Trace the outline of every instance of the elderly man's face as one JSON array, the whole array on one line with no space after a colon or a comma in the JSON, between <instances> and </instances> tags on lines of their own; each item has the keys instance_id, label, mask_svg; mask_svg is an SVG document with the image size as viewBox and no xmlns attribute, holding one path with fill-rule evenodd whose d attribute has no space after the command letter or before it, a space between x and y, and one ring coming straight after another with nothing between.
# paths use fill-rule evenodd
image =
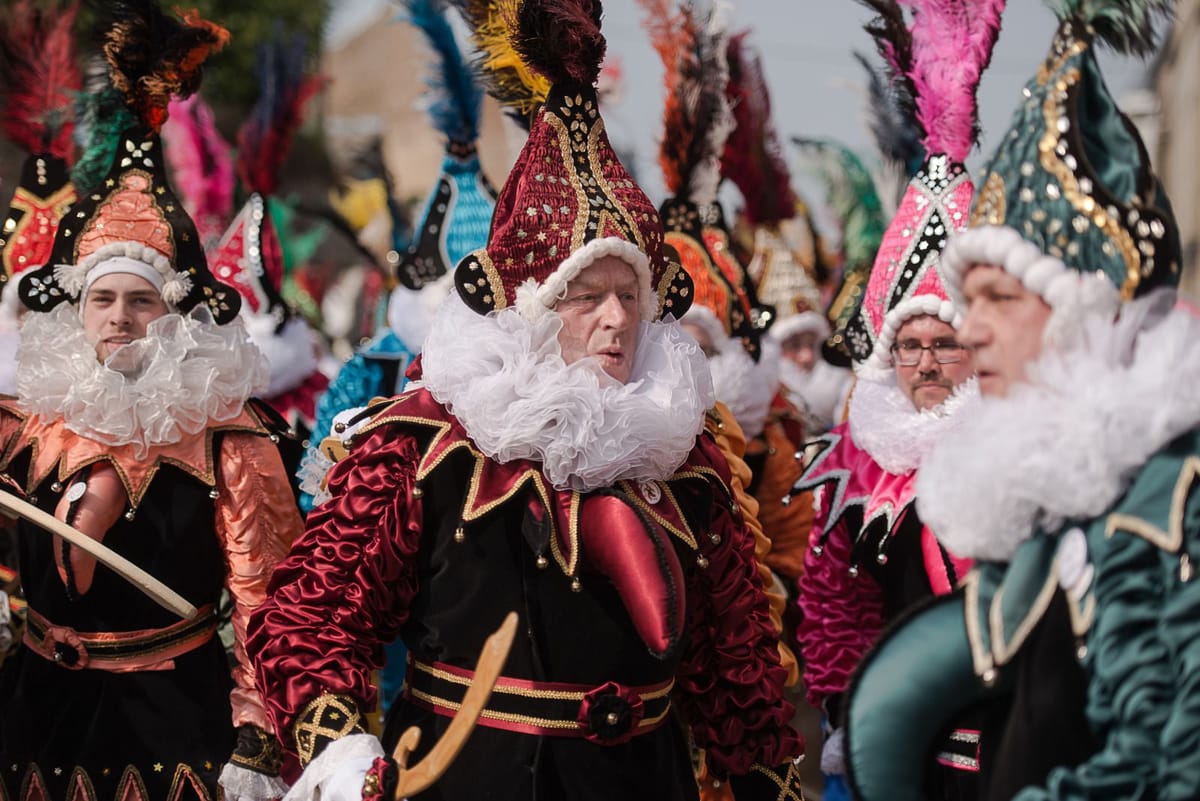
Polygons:
<instances>
[{"instance_id":1,"label":"elderly man's face","mask_svg":"<svg viewBox=\"0 0 1200 801\"><path fill-rule=\"evenodd\" d=\"M898 385L918 410L932 409L945 401L959 385L968 380L974 373L974 365L969 351L959 346L954 327L933 315L920 315L906 320L897 331L892 348L892 354Z\"/></svg>"},{"instance_id":2,"label":"elderly man's face","mask_svg":"<svg viewBox=\"0 0 1200 801\"><path fill-rule=\"evenodd\" d=\"M169 309L156 288L143 278L133 274L113 273L99 278L92 284L84 300L82 316L83 327L90 340L95 342L97 357L102 363L120 347L145 336L150 323L168 313Z\"/></svg>"},{"instance_id":3,"label":"elderly man's face","mask_svg":"<svg viewBox=\"0 0 1200 801\"><path fill-rule=\"evenodd\" d=\"M1013 385L1024 380L1026 366L1040 355L1045 327L1051 312L1050 307L1035 293L1026 288L1019 279L995 265L971 265L965 275L962 289L968 312L959 333L960 341L974 351L982 394L1003 397Z\"/></svg>"},{"instance_id":4,"label":"elderly man's face","mask_svg":"<svg viewBox=\"0 0 1200 801\"><path fill-rule=\"evenodd\" d=\"M637 348L640 322L640 289L636 274L629 264L614 256L606 256L595 261L569 283L566 296L555 305L554 309L564 324L558 336L564 362L570 364L587 357L595 357L605 372L622 383L629 382L634 354Z\"/></svg>"},{"instance_id":5,"label":"elderly man's face","mask_svg":"<svg viewBox=\"0 0 1200 801\"><path fill-rule=\"evenodd\" d=\"M792 362L803 371L808 372L812 370L820 357L818 349L819 345L817 332L809 331L800 331L784 339L781 345L782 356Z\"/></svg>"}]
</instances>

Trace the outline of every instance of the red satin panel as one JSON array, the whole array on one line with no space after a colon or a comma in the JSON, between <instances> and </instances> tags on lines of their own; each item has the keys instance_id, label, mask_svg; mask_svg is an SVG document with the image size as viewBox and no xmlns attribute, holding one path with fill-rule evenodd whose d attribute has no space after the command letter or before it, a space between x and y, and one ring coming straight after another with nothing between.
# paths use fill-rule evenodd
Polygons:
<instances>
[{"instance_id":1,"label":"red satin panel","mask_svg":"<svg viewBox=\"0 0 1200 801\"><path fill-rule=\"evenodd\" d=\"M662 656L678 642L683 630L684 617L683 594L684 590L682 570L677 556L667 536L653 523L643 521L627 502L617 496L597 495L583 500L580 516L581 549L587 564L611 580L622 600L640 637L653 654Z\"/></svg>"},{"instance_id":2,"label":"red satin panel","mask_svg":"<svg viewBox=\"0 0 1200 801\"><path fill-rule=\"evenodd\" d=\"M689 466L704 465L717 471L721 482L712 481L715 494L710 532L720 536L717 544L708 537L699 536L700 552L708 561L708 568L693 570L687 588L689 648L678 676L679 706L689 722L697 745L705 750L710 768L717 777L746 774L752 764L779 765L803 753L803 738L789 725L795 710L782 693L786 674L778 659L778 639L758 577L754 551L754 539L728 493L729 469L714 441L703 435L688 461Z\"/></svg>"},{"instance_id":3,"label":"red satin panel","mask_svg":"<svg viewBox=\"0 0 1200 801\"><path fill-rule=\"evenodd\" d=\"M381 644L395 638L417 591L416 554L420 538L421 502L409 499L420 454L414 440L386 427L377 430L331 470L329 480L333 499L310 513L306 531L272 577L268 599L249 621L247 649L256 664L257 681L268 710L280 734L288 732L304 705L324 692L351 696L367 711L375 704L375 691L369 674L383 663Z\"/></svg>"}]
</instances>

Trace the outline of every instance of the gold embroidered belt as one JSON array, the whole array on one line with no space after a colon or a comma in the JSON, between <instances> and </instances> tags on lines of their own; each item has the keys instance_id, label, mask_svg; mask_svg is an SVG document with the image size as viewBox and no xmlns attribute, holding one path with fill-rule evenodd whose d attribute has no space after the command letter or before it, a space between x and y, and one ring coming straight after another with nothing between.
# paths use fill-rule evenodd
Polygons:
<instances>
[{"instance_id":1,"label":"gold embroidered belt","mask_svg":"<svg viewBox=\"0 0 1200 801\"><path fill-rule=\"evenodd\" d=\"M500 676L482 713L477 725L518 733L587 739L602 745L615 745L658 728L668 717L673 680L646 686L626 686L611 681L598 686L550 682L537 682ZM409 703L445 716L453 716L461 706L462 700L473 679L473 671L437 662L425 663L410 656L403 696Z\"/></svg>"},{"instance_id":2,"label":"gold embroidered belt","mask_svg":"<svg viewBox=\"0 0 1200 801\"><path fill-rule=\"evenodd\" d=\"M55 625L30 607L23 642L30 650L46 659L70 670L90 669L123 672L169 670L174 668L174 659L199 647L209 641L217 630L217 614L212 604L200 608L198 616L194 619L180 622L164 628L121 632L80 632L68 627Z\"/></svg>"}]
</instances>

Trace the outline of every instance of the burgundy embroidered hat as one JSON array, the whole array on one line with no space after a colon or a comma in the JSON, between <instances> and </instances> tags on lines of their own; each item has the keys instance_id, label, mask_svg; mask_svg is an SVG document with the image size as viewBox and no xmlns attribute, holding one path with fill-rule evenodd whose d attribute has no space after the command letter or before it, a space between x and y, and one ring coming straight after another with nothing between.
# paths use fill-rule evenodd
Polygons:
<instances>
[{"instance_id":1,"label":"burgundy embroidered hat","mask_svg":"<svg viewBox=\"0 0 1200 801\"><path fill-rule=\"evenodd\" d=\"M529 320L545 315L564 294L568 283L598 259L612 255L628 263L639 277L642 319L655 320L669 313L681 318L691 301L691 282L686 273L664 250L662 225L654 206L620 161L610 143L600 113L595 86L607 44L600 30L601 3L597 0L524 0L518 8L513 47L532 70L544 76L552 84L544 105L531 126L529 137L499 195L487 245L469 254L455 270L455 287L466 304L481 314L512 307Z\"/></svg>"}]
</instances>

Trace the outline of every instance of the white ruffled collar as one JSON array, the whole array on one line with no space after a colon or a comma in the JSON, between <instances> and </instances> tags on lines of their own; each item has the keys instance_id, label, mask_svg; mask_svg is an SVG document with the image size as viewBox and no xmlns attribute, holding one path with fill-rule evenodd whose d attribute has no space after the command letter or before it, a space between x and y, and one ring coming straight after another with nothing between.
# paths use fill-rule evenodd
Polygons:
<instances>
[{"instance_id":1,"label":"white ruffled collar","mask_svg":"<svg viewBox=\"0 0 1200 801\"><path fill-rule=\"evenodd\" d=\"M666 479L685 462L704 426L704 414L715 402L705 358L695 342L674 323L643 323L630 383L622 384L605 374L593 359L564 364L557 336L562 322L553 313L531 323L511 309L483 316L468 309L452 292L436 316L424 345L422 385L460 421L473 443L488 457L503 463L519 459L537 461L555 488L591 491L619 480Z\"/></svg>"},{"instance_id":2,"label":"white ruffled collar","mask_svg":"<svg viewBox=\"0 0 1200 801\"><path fill-rule=\"evenodd\" d=\"M893 375L887 382L860 377L851 394L848 417L850 433L855 444L870 455L886 472L898 475L908 474L920 467L923 460L939 442L955 433L961 426L964 419L972 414L980 401L978 381L973 377L957 387L945 401L933 409L918 410L898 386Z\"/></svg>"},{"instance_id":3,"label":"white ruffled collar","mask_svg":"<svg viewBox=\"0 0 1200 801\"><path fill-rule=\"evenodd\" d=\"M1095 519L1115 504L1146 461L1169 442L1200 424L1200 319L1180 308L1164 314L1173 293L1161 293L1124 305L1117 323L1095 315L1084 320L1077 346L1069 351L1048 350L1028 371L1029 382L1012 388L1006 398L985 398L952 438L943 439L924 461L917 480L918 512L946 547L957 555L989 561L1006 561L1037 528L1056 532L1069 519Z\"/></svg>"},{"instance_id":4,"label":"white ruffled collar","mask_svg":"<svg viewBox=\"0 0 1200 801\"><path fill-rule=\"evenodd\" d=\"M204 307L199 306L188 315L168 314L150 323L146 336L118 349L101 364L72 304L61 304L49 313L31 313L24 319L17 355L17 405L24 411L47 422L61 417L69 431L112 446L134 444L137 455L144 455L150 447L172 444L207 427L211 421L224 422L240 414L245 401L266 386L267 366L265 358L251 342L240 321L218 326Z\"/></svg>"},{"instance_id":5,"label":"white ruffled collar","mask_svg":"<svg viewBox=\"0 0 1200 801\"><path fill-rule=\"evenodd\" d=\"M707 361L717 399L727 406L747 438L752 438L762 433L773 400L780 389L780 369L781 353L780 346L772 340L764 338L759 361L755 362L738 340L727 336L717 343L718 353Z\"/></svg>"}]
</instances>

